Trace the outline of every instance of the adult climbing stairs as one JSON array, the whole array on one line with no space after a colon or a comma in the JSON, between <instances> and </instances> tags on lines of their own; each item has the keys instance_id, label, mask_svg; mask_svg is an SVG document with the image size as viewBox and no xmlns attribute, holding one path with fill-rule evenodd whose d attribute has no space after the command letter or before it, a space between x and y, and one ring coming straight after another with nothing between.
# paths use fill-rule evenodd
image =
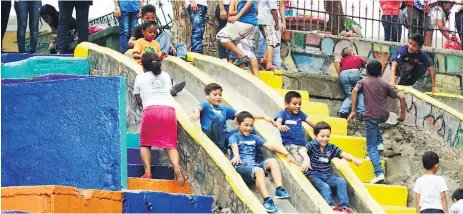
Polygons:
<instances>
[{"instance_id":1,"label":"adult climbing stairs","mask_svg":"<svg viewBox=\"0 0 463 214\"><path fill-rule=\"evenodd\" d=\"M357 212L390 213L402 213L415 212L415 208L408 208L407 204L408 192L406 187L401 186L367 183L374 177L373 168L371 162L367 159L366 142L364 138L347 136L347 123L345 119L328 117L328 105L321 103L310 102L310 98L307 91L300 91L303 98L303 104L310 118L316 122L323 121L328 122L332 128L331 142L339 147L343 150L362 160L362 165L358 167L344 160L333 160L334 167L336 172L345 178L348 183L349 188L353 190L350 195L352 206ZM260 76L258 78L249 73L230 64L213 57L192 53L188 53L187 60L194 62L194 65L204 72L208 74L223 86L234 89L238 93L242 94L247 97L255 103L258 103L258 108L268 115L276 115L277 112L284 109L283 96L288 90L282 89L282 80L281 71L272 72L260 71ZM309 134L313 136L312 128L305 123L304 127ZM384 161L382 163L384 169Z\"/></svg>"}]
</instances>

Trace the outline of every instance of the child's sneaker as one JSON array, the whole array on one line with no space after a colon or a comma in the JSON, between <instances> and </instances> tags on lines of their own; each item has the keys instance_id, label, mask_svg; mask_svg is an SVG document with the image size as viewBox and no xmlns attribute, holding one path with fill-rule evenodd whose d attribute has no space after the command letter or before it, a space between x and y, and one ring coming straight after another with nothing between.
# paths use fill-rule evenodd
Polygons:
<instances>
[{"instance_id":1,"label":"child's sneaker","mask_svg":"<svg viewBox=\"0 0 463 214\"><path fill-rule=\"evenodd\" d=\"M382 174L372 179L370 182L372 184L384 183L385 178L384 175L385 174Z\"/></svg>"},{"instance_id":2,"label":"child's sneaker","mask_svg":"<svg viewBox=\"0 0 463 214\"><path fill-rule=\"evenodd\" d=\"M288 193L287 192L283 186L278 187L275 191L275 198L282 199L287 199L291 198L290 194Z\"/></svg>"},{"instance_id":3,"label":"child's sneaker","mask_svg":"<svg viewBox=\"0 0 463 214\"><path fill-rule=\"evenodd\" d=\"M186 84L186 82L184 81L172 87L172 90L171 88L170 92L172 96L176 96L179 92L183 90Z\"/></svg>"},{"instance_id":4,"label":"child's sneaker","mask_svg":"<svg viewBox=\"0 0 463 214\"><path fill-rule=\"evenodd\" d=\"M250 62L249 58L245 56L244 56L240 58L238 58L235 60L234 65L239 67L240 65L245 64Z\"/></svg>"},{"instance_id":5,"label":"child's sneaker","mask_svg":"<svg viewBox=\"0 0 463 214\"><path fill-rule=\"evenodd\" d=\"M273 200L270 198L266 199L264 199L264 201L263 205L269 213L277 212L278 210L275 205Z\"/></svg>"}]
</instances>

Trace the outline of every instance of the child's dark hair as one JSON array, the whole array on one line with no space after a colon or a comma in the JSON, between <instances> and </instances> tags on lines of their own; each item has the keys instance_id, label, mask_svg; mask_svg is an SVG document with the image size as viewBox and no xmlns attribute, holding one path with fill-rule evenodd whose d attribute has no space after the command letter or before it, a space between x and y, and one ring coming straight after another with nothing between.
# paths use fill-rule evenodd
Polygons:
<instances>
[{"instance_id":1,"label":"child's dark hair","mask_svg":"<svg viewBox=\"0 0 463 214\"><path fill-rule=\"evenodd\" d=\"M314 134L316 136L318 135L321 130L326 129L330 130L331 133L331 126L327 123L323 121L316 123L313 128Z\"/></svg>"},{"instance_id":2,"label":"child's dark hair","mask_svg":"<svg viewBox=\"0 0 463 214\"><path fill-rule=\"evenodd\" d=\"M219 84L215 83L210 83L206 85L204 90L206 95L209 95L212 91L219 90L223 91L223 89Z\"/></svg>"},{"instance_id":3,"label":"child's dark hair","mask_svg":"<svg viewBox=\"0 0 463 214\"><path fill-rule=\"evenodd\" d=\"M154 5L150 4L148 4L146 5L141 8L141 13L143 17L146 13L154 13L154 14L156 13L156 9Z\"/></svg>"},{"instance_id":4,"label":"child's dark hair","mask_svg":"<svg viewBox=\"0 0 463 214\"><path fill-rule=\"evenodd\" d=\"M58 28L59 17L59 13L56 9L56 8L51 5L47 4L46 4L42 6L40 10L40 16L42 17L46 15L49 15L53 20L52 24L51 24L53 28Z\"/></svg>"},{"instance_id":5,"label":"child's dark hair","mask_svg":"<svg viewBox=\"0 0 463 214\"><path fill-rule=\"evenodd\" d=\"M254 120L254 118L252 114L246 111L242 111L238 113L237 117L236 121L237 119L238 124L241 124L246 118L250 118Z\"/></svg>"},{"instance_id":6,"label":"child's dark hair","mask_svg":"<svg viewBox=\"0 0 463 214\"><path fill-rule=\"evenodd\" d=\"M341 54L342 57L346 57L352 55L352 48L350 47L346 47L342 49Z\"/></svg>"},{"instance_id":7,"label":"child's dark hair","mask_svg":"<svg viewBox=\"0 0 463 214\"><path fill-rule=\"evenodd\" d=\"M414 41L417 42L420 47L422 47L424 43L424 39L425 40L423 35L416 33L414 34L412 34L409 39Z\"/></svg>"},{"instance_id":8,"label":"child's dark hair","mask_svg":"<svg viewBox=\"0 0 463 214\"><path fill-rule=\"evenodd\" d=\"M439 157L436 153L432 151L429 151L424 153L422 160L423 165L426 170L431 170L435 165L439 163Z\"/></svg>"},{"instance_id":9,"label":"child's dark hair","mask_svg":"<svg viewBox=\"0 0 463 214\"><path fill-rule=\"evenodd\" d=\"M367 69L367 74L375 77L379 77L381 74L382 69L382 65L379 61L375 60L370 60L372 61L368 62L366 67Z\"/></svg>"},{"instance_id":10,"label":"child's dark hair","mask_svg":"<svg viewBox=\"0 0 463 214\"><path fill-rule=\"evenodd\" d=\"M147 52L145 53L144 53L141 60L143 68L147 71L151 71L154 75L159 75L161 72L161 58L154 52Z\"/></svg>"},{"instance_id":11,"label":"child's dark hair","mask_svg":"<svg viewBox=\"0 0 463 214\"><path fill-rule=\"evenodd\" d=\"M290 103L292 98L301 98L301 97L300 93L299 93L295 91L290 91L286 93L285 98L285 103L289 104Z\"/></svg>"},{"instance_id":12,"label":"child's dark hair","mask_svg":"<svg viewBox=\"0 0 463 214\"><path fill-rule=\"evenodd\" d=\"M452 193L452 198L456 200L456 201L461 200L463 199L463 188L458 188L460 189L455 190L453 194Z\"/></svg>"},{"instance_id":13,"label":"child's dark hair","mask_svg":"<svg viewBox=\"0 0 463 214\"><path fill-rule=\"evenodd\" d=\"M157 30L157 26L155 22L153 21L148 21L150 22L146 22L142 24L142 28L144 32L147 28L148 28L152 26L155 26Z\"/></svg>"}]
</instances>

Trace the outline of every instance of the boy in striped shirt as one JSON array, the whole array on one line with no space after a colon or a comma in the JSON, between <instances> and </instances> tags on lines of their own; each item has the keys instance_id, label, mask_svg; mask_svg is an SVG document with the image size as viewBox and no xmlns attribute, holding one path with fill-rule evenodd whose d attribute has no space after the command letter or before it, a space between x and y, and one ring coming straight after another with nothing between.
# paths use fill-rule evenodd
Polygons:
<instances>
[{"instance_id":1,"label":"boy in striped shirt","mask_svg":"<svg viewBox=\"0 0 463 214\"><path fill-rule=\"evenodd\" d=\"M331 128L327 122L318 122L313 128L315 136L315 139L307 144L299 150L299 153L304 159L301 165L303 172L322 196L333 209L334 211L348 213L352 213L349 207L349 200L347 192L346 181L342 178L331 175L330 171L331 165L331 160L336 157L345 159L352 162L358 166L362 163L351 155L343 151L334 144L329 143ZM331 188L336 188L337 195L340 203L336 206L332 198L331 192Z\"/></svg>"}]
</instances>

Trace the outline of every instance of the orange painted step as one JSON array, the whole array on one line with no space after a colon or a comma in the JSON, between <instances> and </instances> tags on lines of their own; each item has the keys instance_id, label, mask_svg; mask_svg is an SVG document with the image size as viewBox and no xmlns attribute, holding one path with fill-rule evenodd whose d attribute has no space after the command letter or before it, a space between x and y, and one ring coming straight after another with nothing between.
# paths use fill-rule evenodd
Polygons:
<instances>
[{"instance_id":1,"label":"orange painted step","mask_svg":"<svg viewBox=\"0 0 463 214\"><path fill-rule=\"evenodd\" d=\"M182 194L191 194L191 191L190 186L188 181L185 182L184 186L179 186L175 180L152 179L132 178L128 178L128 189L131 190L144 190L149 191L164 192Z\"/></svg>"},{"instance_id":2,"label":"orange painted step","mask_svg":"<svg viewBox=\"0 0 463 214\"><path fill-rule=\"evenodd\" d=\"M87 213L120 213L123 211L122 206L123 193L115 191L91 190L85 190L81 191L77 188L61 186L22 186L20 187L6 187L2 188L2 194L1 207L2 211L12 210L39 213L57 213L64 212Z\"/></svg>"}]
</instances>

